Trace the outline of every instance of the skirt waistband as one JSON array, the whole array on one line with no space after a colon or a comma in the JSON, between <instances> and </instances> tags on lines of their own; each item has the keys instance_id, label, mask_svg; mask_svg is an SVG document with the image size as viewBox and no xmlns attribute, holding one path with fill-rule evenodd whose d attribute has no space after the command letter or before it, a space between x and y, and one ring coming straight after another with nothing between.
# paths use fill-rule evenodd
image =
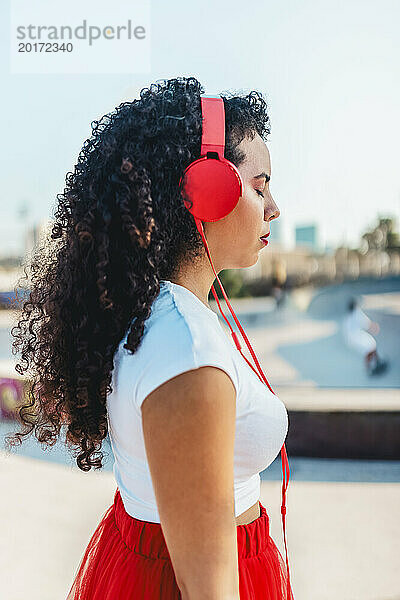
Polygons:
<instances>
[{"instance_id":1,"label":"skirt waistband","mask_svg":"<svg viewBox=\"0 0 400 600\"><path fill-rule=\"evenodd\" d=\"M115 523L125 545L133 552L147 558L158 559L170 559L170 557L160 523L138 520L126 512L118 487L115 493L113 506ZM244 558L254 557L265 551L269 540L269 517L264 506L260 503L260 516L251 523L236 526L237 530L238 558Z\"/></svg>"}]
</instances>

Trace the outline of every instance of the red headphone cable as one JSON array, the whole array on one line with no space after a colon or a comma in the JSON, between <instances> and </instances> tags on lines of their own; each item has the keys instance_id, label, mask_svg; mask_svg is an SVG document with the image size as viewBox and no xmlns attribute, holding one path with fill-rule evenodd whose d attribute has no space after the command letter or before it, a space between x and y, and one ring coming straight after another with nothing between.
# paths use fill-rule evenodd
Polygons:
<instances>
[{"instance_id":1,"label":"red headphone cable","mask_svg":"<svg viewBox=\"0 0 400 600\"><path fill-rule=\"evenodd\" d=\"M227 305L238 327L259 370L259 372L256 371L251 363L244 355L241 350L241 345L237 336L236 332L234 332L229 322L222 311L219 300L213 284L211 287L212 292L221 313L231 332L231 334L237 348L245 360L260 379L261 381L265 383L273 394L276 395L272 389L263 372L253 349L242 327L233 310L219 278L216 272L212 261L204 231L202 221L196 217L194 217L197 228L201 236L209 259L214 273L226 302ZM293 597L291 594L289 565L286 538L286 524L285 520L286 512L286 493L289 481L290 472L285 443L281 448L282 470L283 477L282 490L282 496L281 513L284 537L287 571L287 600L291 600Z\"/></svg>"}]
</instances>

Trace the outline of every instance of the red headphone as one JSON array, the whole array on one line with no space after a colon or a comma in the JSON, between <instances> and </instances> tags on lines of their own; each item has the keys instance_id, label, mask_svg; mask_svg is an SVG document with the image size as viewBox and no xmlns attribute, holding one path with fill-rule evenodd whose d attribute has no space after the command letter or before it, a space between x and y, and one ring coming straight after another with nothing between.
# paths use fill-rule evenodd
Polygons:
<instances>
[{"instance_id":1,"label":"red headphone","mask_svg":"<svg viewBox=\"0 0 400 600\"><path fill-rule=\"evenodd\" d=\"M274 393L263 372L252 347L244 331L233 310L213 264L204 232L202 221L209 222L215 222L227 216L236 206L243 191L243 183L240 173L235 165L224 158L225 140L225 116L224 103L222 97L211 97L201 96L201 106L203 123L202 128L201 157L190 164L185 170L180 180L179 185L185 206L193 216L198 230L201 236L214 273L229 309L242 335L257 366L259 373L241 351L241 346L237 336L223 312L213 285L211 289L220 311L230 330L236 346L248 364L269 389ZM290 578L285 525L286 506L285 502L290 472L285 443L281 449L283 479L281 512L286 556L287 574L287 600L291 600Z\"/></svg>"}]
</instances>

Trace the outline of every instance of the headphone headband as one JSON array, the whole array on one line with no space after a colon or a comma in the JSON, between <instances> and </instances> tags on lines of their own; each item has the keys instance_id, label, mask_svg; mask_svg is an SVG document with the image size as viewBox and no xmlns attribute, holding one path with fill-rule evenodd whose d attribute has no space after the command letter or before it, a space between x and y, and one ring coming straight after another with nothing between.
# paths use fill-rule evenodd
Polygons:
<instances>
[{"instance_id":1,"label":"headphone headband","mask_svg":"<svg viewBox=\"0 0 400 600\"><path fill-rule=\"evenodd\" d=\"M201 151L201 156L205 156L209 152L213 152L217 153L219 159L223 159L225 146L225 116L224 103L222 97L201 96L201 106L203 118L203 129Z\"/></svg>"}]
</instances>

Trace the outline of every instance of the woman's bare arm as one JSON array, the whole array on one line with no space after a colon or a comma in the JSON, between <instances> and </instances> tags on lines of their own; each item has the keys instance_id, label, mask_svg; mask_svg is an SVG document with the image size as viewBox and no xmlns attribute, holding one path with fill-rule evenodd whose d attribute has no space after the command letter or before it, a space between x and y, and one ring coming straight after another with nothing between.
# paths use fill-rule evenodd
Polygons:
<instances>
[{"instance_id":1,"label":"woman's bare arm","mask_svg":"<svg viewBox=\"0 0 400 600\"><path fill-rule=\"evenodd\" d=\"M148 395L142 404L142 418L145 447L164 535L183 600L239 600L239 586L236 521L234 511L234 473L233 468L236 407L236 392L230 377L222 370L209 365L181 374L166 382Z\"/></svg>"}]
</instances>

